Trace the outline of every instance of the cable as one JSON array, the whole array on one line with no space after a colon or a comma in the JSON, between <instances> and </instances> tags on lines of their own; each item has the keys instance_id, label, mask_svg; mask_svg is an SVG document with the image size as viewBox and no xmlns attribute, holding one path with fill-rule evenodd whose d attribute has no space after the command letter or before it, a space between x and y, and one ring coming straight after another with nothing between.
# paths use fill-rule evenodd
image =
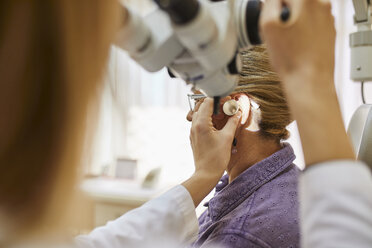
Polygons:
<instances>
[{"instance_id":1,"label":"cable","mask_svg":"<svg viewBox=\"0 0 372 248\"><path fill-rule=\"evenodd\" d=\"M362 100L363 104L367 103L365 102L364 89L364 81L362 81L361 84L361 92Z\"/></svg>"},{"instance_id":2,"label":"cable","mask_svg":"<svg viewBox=\"0 0 372 248\"><path fill-rule=\"evenodd\" d=\"M219 113L220 103L221 97L219 96L215 96L214 99L213 110L213 114L216 115Z\"/></svg>"}]
</instances>

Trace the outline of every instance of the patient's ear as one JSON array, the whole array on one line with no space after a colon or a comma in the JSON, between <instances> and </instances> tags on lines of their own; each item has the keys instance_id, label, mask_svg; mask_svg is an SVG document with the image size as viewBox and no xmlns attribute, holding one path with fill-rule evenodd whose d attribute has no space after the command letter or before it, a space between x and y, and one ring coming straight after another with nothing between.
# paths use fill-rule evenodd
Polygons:
<instances>
[{"instance_id":1,"label":"patient's ear","mask_svg":"<svg viewBox=\"0 0 372 248\"><path fill-rule=\"evenodd\" d=\"M245 94L243 93L239 93L241 94L237 94L232 98L238 102L239 106L240 109L242 113L241 122L240 124L243 126L248 122L251 111L251 106L249 97Z\"/></svg>"},{"instance_id":2,"label":"patient's ear","mask_svg":"<svg viewBox=\"0 0 372 248\"><path fill-rule=\"evenodd\" d=\"M234 99L238 101L240 108L242 112L241 125L244 129L249 131L256 132L260 130L259 124L261 120L261 112L259 108L260 107L256 108L252 107L253 104L258 105L254 101L252 105L252 101L247 94L242 93L235 96Z\"/></svg>"}]
</instances>

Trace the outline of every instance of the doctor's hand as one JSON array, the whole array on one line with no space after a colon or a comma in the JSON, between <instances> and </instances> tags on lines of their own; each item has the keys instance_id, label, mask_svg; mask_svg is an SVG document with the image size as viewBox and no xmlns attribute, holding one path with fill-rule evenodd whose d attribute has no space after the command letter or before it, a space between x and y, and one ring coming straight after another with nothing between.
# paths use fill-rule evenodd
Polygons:
<instances>
[{"instance_id":1,"label":"doctor's hand","mask_svg":"<svg viewBox=\"0 0 372 248\"><path fill-rule=\"evenodd\" d=\"M194 112L192 118L192 124L190 138L195 164L195 172L191 178L182 184L189 190L196 206L206 197L219 181L227 167L230 160L231 152L231 148L235 133L237 127L241 116L240 112L234 116L230 117L224 128L220 130L216 130L213 126L212 120L213 108L213 100L210 98L206 98L200 106L197 112Z\"/></svg>"},{"instance_id":2,"label":"doctor's hand","mask_svg":"<svg viewBox=\"0 0 372 248\"><path fill-rule=\"evenodd\" d=\"M306 166L330 160L347 159L356 159L345 130L334 84L335 44L335 36L334 19L331 12L331 5L328 0L266 0L260 19L260 26L263 37L266 44L272 65L281 78L291 112L298 125L302 143ZM279 20L283 1L287 4L291 12L290 18L286 23Z\"/></svg>"},{"instance_id":3,"label":"doctor's hand","mask_svg":"<svg viewBox=\"0 0 372 248\"><path fill-rule=\"evenodd\" d=\"M190 135L190 139L194 157L195 165L195 173L205 173L220 179L224 172L230 160L231 152L231 148L235 133L237 127L241 116L240 112L229 119L225 126L220 130L215 129L212 122L213 106L213 99L209 98L206 98L201 105L197 112L194 112L192 119L192 125Z\"/></svg>"},{"instance_id":4,"label":"doctor's hand","mask_svg":"<svg viewBox=\"0 0 372 248\"><path fill-rule=\"evenodd\" d=\"M335 41L336 33L334 25L334 19L331 13L331 3L327 0L266 0L261 16L260 23L261 33L266 44L270 57L272 65L282 79L298 75L300 72L302 76L307 75L312 76L316 73L325 74L332 78L334 71ZM284 1L289 8L291 15L287 22L281 21L280 15Z\"/></svg>"}]
</instances>

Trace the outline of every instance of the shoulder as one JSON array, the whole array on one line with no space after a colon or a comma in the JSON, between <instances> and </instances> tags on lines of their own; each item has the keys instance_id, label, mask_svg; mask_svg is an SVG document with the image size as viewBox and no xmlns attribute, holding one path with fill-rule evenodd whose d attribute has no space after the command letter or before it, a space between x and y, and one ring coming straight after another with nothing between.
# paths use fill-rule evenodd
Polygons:
<instances>
[{"instance_id":1,"label":"shoulder","mask_svg":"<svg viewBox=\"0 0 372 248\"><path fill-rule=\"evenodd\" d=\"M299 247L299 235L297 185L299 171L294 164L271 180L264 184L226 215L216 222L211 223L209 218L208 210L199 218L200 228L203 233L209 237L204 241L207 243L221 243L231 247L262 247ZM237 243L231 246L232 241Z\"/></svg>"},{"instance_id":2,"label":"shoulder","mask_svg":"<svg viewBox=\"0 0 372 248\"><path fill-rule=\"evenodd\" d=\"M295 165L293 165L257 190L249 213L244 217L243 229L248 231L249 230L253 235L258 236L274 247L288 247L292 244L294 248L299 246L300 239L299 216L298 183L298 178L300 171Z\"/></svg>"}]
</instances>

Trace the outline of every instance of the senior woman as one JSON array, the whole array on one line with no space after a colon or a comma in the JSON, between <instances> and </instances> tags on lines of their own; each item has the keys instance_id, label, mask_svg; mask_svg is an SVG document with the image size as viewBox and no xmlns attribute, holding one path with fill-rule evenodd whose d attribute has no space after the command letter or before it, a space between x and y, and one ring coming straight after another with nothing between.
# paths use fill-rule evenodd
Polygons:
<instances>
[{"instance_id":1,"label":"senior woman","mask_svg":"<svg viewBox=\"0 0 372 248\"><path fill-rule=\"evenodd\" d=\"M222 128L230 117L224 113L223 105L226 101L233 100L237 101L242 114L241 122L236 132L231 152L231 157L227 169L227 173L216 187L216 194L205 206L209 207L199 218L200 232L194 247L208 247L217 245L223 247L299 247L298 203L297 196L297 182L299 174L299 170L293 163L295 156L290 144L281 142L289 137L286 127L291 121L289 110L278 77L271 69L265 47L260 46L249 50L242 53L243 63L243 71L240 77L239 84L235 92L221 102L221 108L219 114L213 117L213 124L217 130ZM192 119L194 111L190 111L187 117L188 121ZM195 110L196 112L200 103L196 103Z\"/></svg>"}]
</instances>

